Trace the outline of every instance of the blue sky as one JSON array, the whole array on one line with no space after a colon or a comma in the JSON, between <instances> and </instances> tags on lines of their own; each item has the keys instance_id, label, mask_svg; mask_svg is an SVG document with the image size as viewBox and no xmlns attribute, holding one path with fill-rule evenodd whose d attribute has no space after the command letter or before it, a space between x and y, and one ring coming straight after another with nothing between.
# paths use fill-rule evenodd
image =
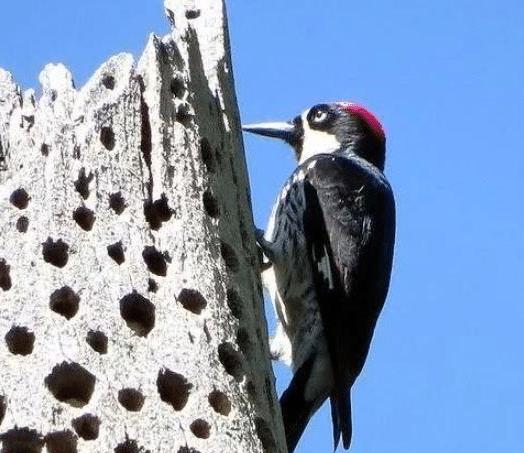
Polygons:
<instances>
[{"instance_id":1,"label":"blue sky","mask_svg":"<svg viewBox=\"0 0 524 453\"><path fill-rule=\"evenodd\" d=\"M438 453L445 452L519 453L524 451L522 436L524 429L524 264L524 128L522 119L524 106L524 4L521 0L388 1L355 2L338 0L264 1L230 0L229 11L235 75L241 113L245 122L290 118L300 110L319 101L354 100L365 104L381 118L388 134L387 174L396 192L398 215L396 256L390 296L378 326L367 365L354 390L354 453ZM98 0L74 4L64 0L3 2L0 32L0 66L12 71L23 87L35 86L38 72L48 61L67 63L80 85L109 56L122 50L140 54L149 31L167 32L160 1ZM280 143L247 137L246 145L257 225L264 226L274 196L294 165L291 151ZM331 431L328 411L324 409L313 419L297 452L301 453L331 452ZM284 388L288 374L282 366L276 366L279 389Z\"/></svg>"}]
</instances>

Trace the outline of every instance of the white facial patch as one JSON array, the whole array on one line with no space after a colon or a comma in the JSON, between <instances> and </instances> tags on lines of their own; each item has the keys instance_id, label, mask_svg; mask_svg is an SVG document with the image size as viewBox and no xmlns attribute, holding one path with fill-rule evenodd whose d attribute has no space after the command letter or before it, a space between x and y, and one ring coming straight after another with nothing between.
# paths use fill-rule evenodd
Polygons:
<instances>
[{"instance_id":1,"label":"white facial patch","mask_svg":"<svg viewBox=\"0 0 524 453\"><path fill-rule=\"evenodd\" d=\"M300 157L299 164L301 164L306 160L318 154L332 153L340 149L341 144L337 139L335 135L322 131L310 128L307 118L308 110L301 115L304 132L304 136L302 150Z\"/></svg>"}]
</instances>

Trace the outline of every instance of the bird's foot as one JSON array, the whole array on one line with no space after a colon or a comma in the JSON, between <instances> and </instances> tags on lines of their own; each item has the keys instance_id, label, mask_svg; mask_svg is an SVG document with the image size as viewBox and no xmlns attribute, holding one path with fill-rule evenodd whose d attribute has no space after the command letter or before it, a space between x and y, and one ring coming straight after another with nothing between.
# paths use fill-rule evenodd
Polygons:
<instances>
[{"instance_id":1,"label":"bird's foot","mask_svg":"<svg viewBox=\"0 0 524 453\"><path fill-rule=\"evenodd\" d=\"M265 239L264 234L264 230L256 228L255 233L257 244L259 248L262 252L264 256L269 260L265 261L262 256L260 265L263 271L271 267L273 260L274 262L274 257L273 244Z\"/></svg>"}]
</instances>

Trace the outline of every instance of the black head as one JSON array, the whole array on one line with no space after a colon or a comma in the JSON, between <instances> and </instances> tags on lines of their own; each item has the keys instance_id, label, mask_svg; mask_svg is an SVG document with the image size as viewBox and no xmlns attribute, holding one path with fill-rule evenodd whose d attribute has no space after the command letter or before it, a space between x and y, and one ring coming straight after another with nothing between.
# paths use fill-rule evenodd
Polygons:
<instances>
[{"instance_id":1,"label":"black head","mask_svg":"<svg viewBox=\"0 0 524 453\"><path fill-rule=\"evenodd\" d=\"M365 159L383 171L385 158L385 136L382 126L375 116L363 107L352 103L338 102L327 104L318 104L307 110L290 122L286 123L269 123L245 126L244 130L262 135L283 139L295 149L297 159L300 163L317 154L330 153L355 154Z\"/></svg>"}]
</instances>

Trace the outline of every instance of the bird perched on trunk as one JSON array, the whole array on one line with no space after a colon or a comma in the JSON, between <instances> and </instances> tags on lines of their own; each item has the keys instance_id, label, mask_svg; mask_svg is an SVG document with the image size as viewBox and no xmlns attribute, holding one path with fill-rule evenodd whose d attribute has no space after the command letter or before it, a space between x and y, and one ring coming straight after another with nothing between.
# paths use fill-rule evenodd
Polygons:
<instances>
[{"instance_id":1,"label":"bird perched on trunk","mask_svg":"<svg viewBox=\"0 0 524 453\"><path fill-rule=\"evenodd\" d=\"M271 358L289 363L294 373L292 381L280 400L289 453L293 452L309 420L326 399L330 399L335 449L342 437L344 448L349 448L352 432L350 391L365 362L377 319L384 303L389 285L394 245L395 225L395 209L392 191L383 173L385 161L385 134L379 121L366 109L353 103L340 102L315 105L290 122L255 124L242 127L247 132L283 139L294 148L298 165L283 187L274 206L266 231L258 230L257 240L267 260L264 264L262 278L275 307L278 319L276 333L271 342Z\"/></svg>"}]
</instances>

